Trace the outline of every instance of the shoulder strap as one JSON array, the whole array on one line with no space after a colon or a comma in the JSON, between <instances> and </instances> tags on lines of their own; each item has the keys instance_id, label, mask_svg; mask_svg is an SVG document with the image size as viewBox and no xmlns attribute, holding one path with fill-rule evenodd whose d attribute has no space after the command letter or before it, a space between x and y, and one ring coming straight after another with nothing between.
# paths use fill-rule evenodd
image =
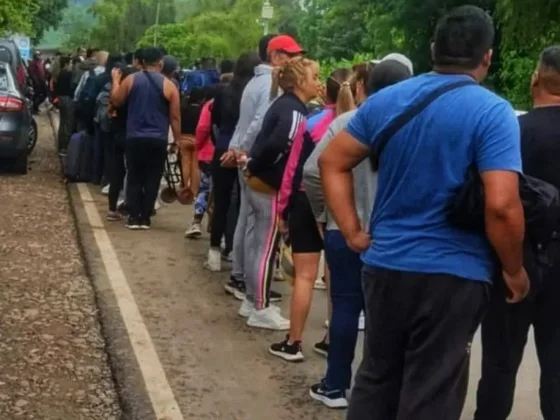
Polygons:
<instances>
[{"instance_id":1,"label":"shoulder strap","mask_svg":"<svg viewBox=\"0 0 560 420\"><path fill-rule=\"evenodd\" d=\"M167 102L168 102L168 100L165 96L163 89L163 88L164 87L160 88L155 81L149 71L143 70L142 72L144 73L149 82L156 90L156 91L160 92L161 95L163 99Z\"/></svg>"},{"instance_id":2,"label":"shoulder strap","mask_svg":"<svg viewBox=\"0 0 560 420\"><path fill-rule=\"evenodd\" d=\"M410 122L415 117L421 113L432 103L437 99L446 93L468 85L476 85L477 83L473 80L463 80L456 82L437 88L416 104L390 122L377 136L376 144L372 150L370 157L375 170L377 170L379 163L378 161L384 149L393 136Z\"/></svg>"}]
</instances>

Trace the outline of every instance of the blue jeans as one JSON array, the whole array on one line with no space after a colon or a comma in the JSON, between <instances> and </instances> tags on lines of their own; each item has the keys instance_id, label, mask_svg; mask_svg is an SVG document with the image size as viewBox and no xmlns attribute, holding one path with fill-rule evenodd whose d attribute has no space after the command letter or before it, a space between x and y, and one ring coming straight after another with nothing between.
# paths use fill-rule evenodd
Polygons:
<instances>
[{"instance_id":1,"label":"blue jeans","mask_svg":"<svg viewBox=\"0 0 560 420\"><path fill-rule=\"evenodd\" d=\"M202 220L203 216L207 209L209 196L211 188L211 173L210 168L208 164L200 164L200 176L199 191L194 203L194 213L195 219Z\"/></svg>"},{"instance_id":2,"label":"blue jeans","mask_svg":"<svg viewBox=\"0 0 560 420\"><path fill-rule=\"evenodd\" d=\"M331 282L330 291L333 311L329 329L330 343L327 362L327 371L325 381L326 386L330 389L345 390L350 388L352 373L352 363L354 358L358 332L359 317L364 307L364 296L362 288L362 262L359 254L354 252L348 247L344 238L339 230L328 230L325 236L325 254L329 269Z\"/></svg>"}]
</instances>

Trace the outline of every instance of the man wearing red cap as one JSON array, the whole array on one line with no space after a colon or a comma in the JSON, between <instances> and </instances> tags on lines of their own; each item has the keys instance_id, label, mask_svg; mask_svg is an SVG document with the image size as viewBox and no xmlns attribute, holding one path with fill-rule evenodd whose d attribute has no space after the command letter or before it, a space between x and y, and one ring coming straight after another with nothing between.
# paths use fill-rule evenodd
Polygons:
<instances>
[{"instance_id":1,"label":"man wearing red cap","mask_svg":"<svg viewBox=\"0 0 560 420\"><path fill-rule=\"evenodd\" d=\"M272 71L274 67L283 66L290 58L302 55L304 51L293 38L287 35L268 35L261 39L259 45L259 54L263 63L255 68L255 75L246 87L243 93L240 106L240 115L237 126L230 145L230 151L227 158L232 161L242 158L251 149L261 128L262 120L271 101L270 94L272 82ZM255 296L258 290L265 290L264 285L269 284L269 279L245 277L245 255L255 255L255 244L250 243L247 239L247 232L252 231L255 227L248 225L249 203L247 199L247 187L242 173L239 174L240 184L241 206L234 239L233 268L230 282L226 285L226 289L237 296L245 298L239 312L241 316L252 319L250 325L254 327L280 330L289 329L289 320L283 318L274 307L259 307L255 309ZM280 300L281 295L271 290L267 300L274 301ZM266 235L266 232L254 232L253 235Z\"/></svg>"}]
</instances>

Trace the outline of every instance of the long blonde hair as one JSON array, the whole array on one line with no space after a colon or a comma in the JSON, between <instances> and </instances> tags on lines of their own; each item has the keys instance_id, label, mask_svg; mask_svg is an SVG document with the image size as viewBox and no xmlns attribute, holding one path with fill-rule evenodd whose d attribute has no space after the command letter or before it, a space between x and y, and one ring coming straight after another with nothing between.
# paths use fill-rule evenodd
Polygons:
<instances>
[{"instance_id":1,"label":"long blonde hair","mask_svg":"<svg viewBox=\"0 0 560 420\"><path fill-rule=\"evenodd\" d=\"M289 92L293 91L297 84L307 77L307 67L320 67L317 62L307 58L299 56L290 59L282 66L274 68L272 74L272 83L270 95L271 100L278 96L279 87L284 92Z\"/></svg>"}]
</instances>

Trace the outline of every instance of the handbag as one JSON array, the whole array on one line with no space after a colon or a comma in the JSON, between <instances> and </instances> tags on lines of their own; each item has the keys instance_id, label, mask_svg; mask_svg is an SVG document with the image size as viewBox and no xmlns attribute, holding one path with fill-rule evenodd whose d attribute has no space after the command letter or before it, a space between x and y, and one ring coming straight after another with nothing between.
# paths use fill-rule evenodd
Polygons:
<instances>
[{"instance_id":1,"label":"handbag","mask_svg":"<svg viewBox=\"0 0 560 420\"><path fill-rule=\"evenodd\" d=\"M259 178L255 176L250 176L246 178L247 185L254 191L262 194L271 195L275 195L277 192L277 190L266 183Z\"/></svg>"}]
</instances>

